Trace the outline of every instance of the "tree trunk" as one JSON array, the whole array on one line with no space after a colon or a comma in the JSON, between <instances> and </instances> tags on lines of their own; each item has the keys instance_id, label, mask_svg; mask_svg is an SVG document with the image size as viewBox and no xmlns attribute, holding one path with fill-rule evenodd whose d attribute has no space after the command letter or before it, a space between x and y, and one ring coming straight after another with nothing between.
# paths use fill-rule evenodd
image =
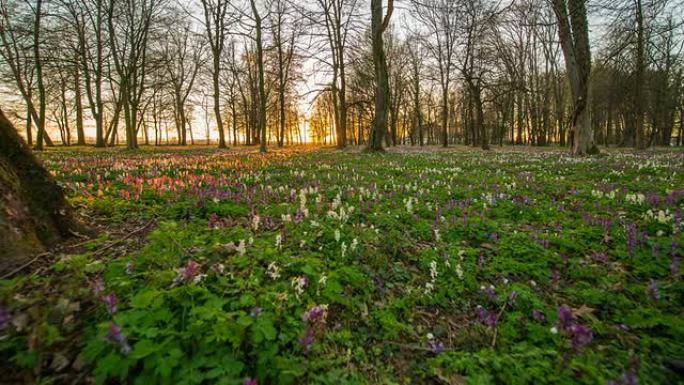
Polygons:
<instances>
[{"instance_id":1,"label":"tree trunk","mask_svg":"<svg viewBox=\"0 0 684 385\"><path fill-rule=\"evenodd\" d=\"M598 149L594 143L593 127L591 123L591 96L589 84L591 67L591 60L587 16L585 0L553 0L553 7L558 21L561 44L564 55L573 98L572 129L573 133L572 148L572 153L576 155L598 154Z\"/></svg>"},{"instance_id":2,"label":"tree trunk","mask_svg":"<svg viewBox=\"0 0 684 385\"><path fill-rule=\"evenodd\" d=\"M387 62L384 47L383 34L389 22L391 16L393 5L393 0L388 0L388 9L387 14L383 20L382 0L371 0L371 21L372 43L372 50L376 81L375 110L375 116L369 142L369 151L383 151L382 145L382 141L387 131L390 100L389 78Z\"/></svg>"},{"instance_id":3,"label":"tree trunk","mask_svg":"<svg viewBox=\"0 0 684 385\"><path fill-rule=\"evenodd\" d=\"M0 110L0 233L4 234L0 237L0 272L6 271L19 264L34 253L69 235L77 226L71 215L71 211L61 189L50 174L31 153L28 147Z\"/></svg>"}]
</instances>

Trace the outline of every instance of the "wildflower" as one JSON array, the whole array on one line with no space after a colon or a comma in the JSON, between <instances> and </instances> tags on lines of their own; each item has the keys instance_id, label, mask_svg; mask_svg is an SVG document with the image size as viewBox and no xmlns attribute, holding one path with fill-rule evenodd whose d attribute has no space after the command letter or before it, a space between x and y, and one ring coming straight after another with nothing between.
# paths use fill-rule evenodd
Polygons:
<instances>
[{"instance_id":1,"label":"wildflower","mask_svg":"<svg viewBox=\"0 0 684 385\"><path fill-rule=\"evenodd\" d=\"M463 278L464 273L462 267L460 263L458 263L456 267L456 273L458 277L458 278L462 280Z\"/></svg>"},{"instance_id":2,"label":"wildflower","mask_svg":"<svg viewBox=\"0 0 684 385\"><path fill-rule=\"evenodd\" d=\"M99 297L102 292L104 291L105 287L104 283L102 278L98 276L91 281L90 286L93 293L96 297Z\"/></svg>"},{"instance_id":3,"label":"wildflower","mask_svg":"<svg viewBox=\"0 0 684 385\"><path fill-rule=\"evenodd\" d=\"M131 348L127 341L126 337L121 333L121 328L113 322L110 322L108 330L106 336L107 341L118 346L121 350L121 352L127 355L131 350Z\"/></svg>"},{"instance_id":4,"label":"wildflower","mask_svg":"<svg viewBox=\"0 0 684 385\"><path fill-rule=\"evenodd\" d=\"M256 380L249 377L245 377L244 382L243 380L243 385L257 385L257 381Z\"/></svg>"},{"instance_id":5,"label":"wildflower","mask_svg":"<svg viewBox=\"0 0 684 385\"><path fill-rule=\"evenodd\" d=\"M192 260L189 260L186 266L182 268L178 269L178 274L176 278L177 283L184 282L188 282L194 279L198 275L200 271L201 265L196 262Z\"/></svg>"},{"instance_id":6,"label":"wildflower","mask_svg":"<svg viewBox=\"0 0 684 385\"><path fill-rule=\"evenodd\" d=\"M132 261L128 261L125 267L125 273L128 275L132 275L134 271L135 266L134 265Z\"/></svg>"},{"instance_id":7,"label":"wildflower","mask_svg":"<svg viewBox=\"0 0 684 385\"><path fill-rule=\"evenodd\" d=\"M253 317L258 317L262 312L264 310L260 307L257 306L251 309L250 315Z\"/></svg>"},{"instance_id":8,"label":"wildflower","mask_svg":"<svg viewBox=\"0 0 684 385\"><path fill-rule=\"evenodd\" d=\"M633 255L637 244L637 231L636 226L635 224L631 224L627 226L626 236L627 248L630 255Z\"/></svg>"},{"instance_id":9,"label":"wildflower","mask_svg":"<svg viewBox=\"0 0 684 385\"><path fill-rule=\"evenodd\" d=\"M436 279L438 275L437 266L437 262L433 260L430 264L430 275L433 280L435 280Z\"/></svg>"},{"instance_id":10,"label":"wildflower","mask_svg":"<svg viewBox=\"0 0 684 385\"><path fill-rule=\"evenodd\" d=\"M435 339L430 339L428 342L428 348L433 354L437 354L442 353L445 349L444 345L442 342Z\"/></svg>"},{"instance_id":11,"label":"wildflower","mask_svg":"<svg viewBox=\"0 0 684 385\"><path fill-rule=\"evenodd\" d=\"M268 265L266 274L272 279L275 280L279 278L280 277L279 268L275 263L276 262L272 262Z\"/></svg>"},{"instance_id":12,"label":"wildflower","mask_svg":"<svg viewBox=\"0 0 684 385\"><path fill-rule=\"evenodd\" d=\"M545 315L542 311L538 309L534 309L532 312L532 316L536 321L543 322L545 319Z\"/></svg>"},{"instance_id":13,"label":"wildflower","mask_svg":"<svg viewBox=\"0 0 684 385\"><path fill-rule=\"evenodd\" d=\"M328 277L324 274L322 274L318 281L318 284L321 286L325 286L327 282Z\"/></svg>"},{"instance_id":14,"label":"wildflower","mask_svg":"<svg viewBox=\"0 0 684 385\"><path fill-rule=\"evenodd\" d=\"M0 306L0 331L6 329L9 325L12 319L12 316L8 308L4 306Z\"/></svg>"},{"instance_id":15,"label":"wildflower","mask_svg":"<svg viewBox=\"0 0 684 385\"><path fill-rule=\"evenodd\" d=\"M314 341L314 333L312 329L308 328L305 332L304 336L303 337L299 339L299 344L307 354L309 352Z\"/></svg>"},{"instance_id":16,"label":"wildflower","mask_svg":"<svg viewBox=\"0 0 684 385\"><path fill-rule=\"evenodd\" d=\"M282 248L282 235L280 234L279 233L276 237L275 243L275 247L279 250L283 249Z\"/></svg>"},{"instance_id":17,"label":"wildflower","mask_svg":"<svg viewBox=\"0 0 684 385\"><path fill-rule=\"evenodd\" d=\"M260 218L257 214L253 215L251 223L253 230L257 231L259 227L260 222Z\"/></svg>"},{"instance_id":18,"label":"wildflower","mask_svg":"<svg viewBox=\"0 0 684 385\"><path fill-rule=\"evenodd\" d=\"M221 274L223 273L225 269L225 265L224 265L220 263L218 264L212 265L211 269L217 274Z\"/></svg>"},{"instance_id":19,"label":"wildflower","mask_svg":"<svg viewBox=\"0 0 684 385\"><path fill-rule=\"evenodd\" d=\"M303 294L304 290L308 284L308 278L304 276L299 276L301 277L296 277L292 279L291 286L294 288L296 297L299 297L299 295Z\"/></svg>"},{"instance_id":20,"label":"wildflower","mask_svg":"<svg viewBox=\"0 0 684 385\"><path fill-rule=\"evenodd\" d=\"M347 248L346 242L342 242L341 247L341 257L344 258L346 256Z\"/></svg>"},{"instance_id":21,"label":"wildflower","mask_svg":"<svg viewBox=\"0 0 684 385\"><path fill-rule=\"evenodd\" d=\"M321 305L317 305L313 306L308 310L302 314L301 319L303 322L312 324L318 322L325 322L327 316L328 304L323 304Z\"/></svg>"},{"instance_id":22,"label":"wildflower","mask_svg":"<svg viewBox=\"0 0 684 385\"><path fill-rule=\"evenodd\" d=\"M672 278L676 278L676 277L679 273L680 262L680 258L677 252L678 245L675 241L671 244L671 248L670 255L671 256L670 273Z\"/></svg>"},{"instance_id":23,"label":"wildflower","mask_svg":"<svg viewBox=\"0 0 684 385\"><path fill-rule=\"evenodd\" d=\"M518 296L518 292L516 291L512 291L509 296L508 299L508 300L510 304L514 304Z\"/></svg>"},{"instance_id":24,"label":"wildflower","mask_svg":"<svg viewBox=\"0 0 684 385\"><path fill-rule=\"evenodd\" d=\"M489 311L478 305L476 312L480 322L486 326L494 328L497 324L498 316L495 311Z\"/></svg>"},{"instance_id":25,"label":"wildflower","mask_svg":"<svg viewBox=\"0 0 684 385\"><path fill-rule=\"evenodd\" d=\"M336 229L334 233L334 237L336 242L339 242L341 237L340 230L338 229Z\"/></svg>"},{"instance_id":26,"label":"wildflower","mask_svg":"<svg viewBox=\"0 0 684 385\"><path fill-rule=\"evenodd\" d=\"M242 241L241 239L238 245L235 249L240 256L244 256L246 252L246 246L244 238Z\"/></svg>"},{"instance_id":27,"label":"wildflower","mask_svg":"<svg viewBox=\"0 0 684 385\"><path fill-rule=\"evenodd\" d=\"M109 293L103 297L103 301L109 314L113 314L116 313L118 300L115 294L116 293Z\"/></svg>"},{"instance_id":28,"label":"wildflower","mask_svg":"<svg viewBox=\"0 0 684 385\"><path fill-rule=\"evenodd\" d=\"M658 290L657 283L654 279L650 279L647 288L647 292L648 294L650 299L655 302L659 299L659 295Z\"/></svg>"},{"instance_id":29,"label":"wildflower","mask_svg":"<svg viewBox=\"0 0 684 385\"><path fill-rule=\"evenodd\" d=\"M572 313L572 309L566 306L561 306L557 309L558 323L558 330L562 331L570 340L572 348L577 351L591 342L593 338L593 334L591 330L577 321Z\"/></svg>"},{"instance_id":30,"label":"wildflower","mask_svg":"<svg viewBox=\"0 0 684 385\"><path fill-rule=\"evenodd\" d=\"M358 244L358 240L355 238L354 238L350 246L350 250L353 251L357 248Z\"/></svg>"}]
</instances>

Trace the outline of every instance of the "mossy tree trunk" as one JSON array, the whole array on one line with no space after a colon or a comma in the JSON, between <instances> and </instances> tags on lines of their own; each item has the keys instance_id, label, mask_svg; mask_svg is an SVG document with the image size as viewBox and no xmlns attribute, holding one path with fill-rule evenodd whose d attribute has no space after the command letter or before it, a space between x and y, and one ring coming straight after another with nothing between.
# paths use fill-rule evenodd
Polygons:
<instances>
[{"instance_id":1,"label":"mossy tree trunk","mask_svg":"<svg viewBox=\"0 0 684 385\"><path fill-rule=\"evenodd\" d=\"M0 272L6 270L23 262L26 258L68 236L76 226L69 206L61 189L50 174L33 155L29 148L2 112L0 110L0 235Z\"/></svg>"}]
</instances>

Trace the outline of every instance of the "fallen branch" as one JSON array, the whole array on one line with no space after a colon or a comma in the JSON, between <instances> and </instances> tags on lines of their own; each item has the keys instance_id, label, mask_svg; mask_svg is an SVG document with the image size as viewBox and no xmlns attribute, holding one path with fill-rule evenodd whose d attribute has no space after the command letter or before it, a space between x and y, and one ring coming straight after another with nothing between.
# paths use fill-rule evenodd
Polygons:
<instances>
[{"instance_id":1,"label":"fallen branch","mask_svg":"<svg viewBox=\"0 0 684 385\"><path fill-rule=\"evenodd\" d=\"M121 243L135 235L143 231L155 222L156 218L153 218L143 226L131 232L125 236L97 250L93 253L93 257L99 256L103 254L104 252Z\"/></svg>"},{"instance_id":2,"label":"fallen branch","mask_svg":"<svg viewBox=\"0 0 684 385\"><path fill-rule=\"evenodd\" d=\"M0 277L3 280L8 278L12 276L21 271L32 264L33 263L40 258L45 257L51 254L50 252L44 252L37 255L32 259L23 265L22 265L14 270Z\"/></svg>"}]
</instances>

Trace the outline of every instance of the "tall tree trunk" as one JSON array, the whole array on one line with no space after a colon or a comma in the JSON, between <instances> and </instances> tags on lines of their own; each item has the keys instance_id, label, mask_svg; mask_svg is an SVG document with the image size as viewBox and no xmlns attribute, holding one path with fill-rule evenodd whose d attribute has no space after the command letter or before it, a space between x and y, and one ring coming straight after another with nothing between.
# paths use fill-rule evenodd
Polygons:
<instances>
[{"instance_id":1,"label":"tall tree trunk","mask_svg":"<svg viewBox=\"0 0 684 385\"><path fill-rule=\"evenodd\" d=\"M387 62L384 47L383 34L388 25L393 9L393 0L388 0L388 8L387 13L383 19L382 0L371 0L371 18L372 50L376 84L375 107L375 116L369 142L369 149L372 151L382 151L382 141L387 131L388 125L388 116L390 104L390 98L389 79Z\"/></svg>"},{"instance_id":2,"label":"tall tree trunk","mask_svg":"<svg viewBox=\"0 0 684 385\"><path fill-rule=\"evenodd\" d=\"M591 59L587 18L585 0L553 0L553 7L558 21L561 44L564 55L573 98L573 108L572 121L573 133L572 154L583 155L598 153L598 149L594 143L593 128L591 122L591 96L589 84L591 69Z\"/></svg>"}]
</instances>

